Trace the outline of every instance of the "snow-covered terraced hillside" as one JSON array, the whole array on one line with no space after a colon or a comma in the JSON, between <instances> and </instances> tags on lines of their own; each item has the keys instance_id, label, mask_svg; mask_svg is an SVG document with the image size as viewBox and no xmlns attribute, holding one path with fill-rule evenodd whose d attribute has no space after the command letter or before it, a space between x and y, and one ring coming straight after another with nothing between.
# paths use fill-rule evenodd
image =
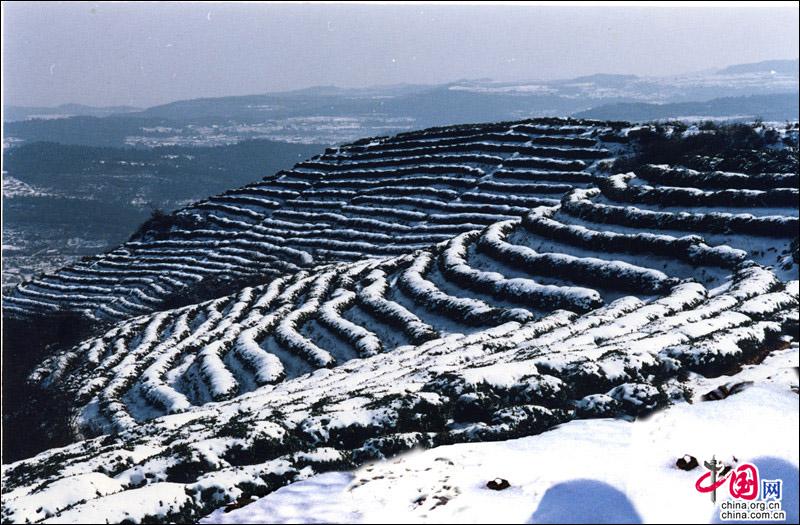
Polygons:
<instances>
[{"instance_id":1,"label":"snow-covered terraced hillside","mask_svg":"<svg viewBox=\"0 0 800 525\"><path fill-rule=\"evenodd\" d=\"M399 255L388 254L306 268L218 299L132 318L47 360L32 373L31 380L74 397L73 427L79 437L103 434L9 465L2 474L6 496L1 517L8 521L186 521L322 471L347 468L419 446L505 439L535 434L572 419L616 416L633 418L687 396L685 379L692 372L714 377L760 361L768 352L788 346L798 331L797 174L788 173L749 175L649 165L605 177L581 171L542 171L527 165L532 155L515 156L451 204L464 204L466 194L520 197L521 191L496 191L562 184L562 199L527 203L519 213L497 214L488 224L468 221L445 240ZM385 169L374 164L395 161L393 139L354 145L330 156L347 156L362 169ZM415 186L401 184L387 203L362 192L346 206L419 213ZM445 149L462 142L424 133ZM299 173L334 162L315 160L296 167ZM568 139L576 149L586 148L577 136ZM518 124L513 130L531 132L531 124ZM428 151L412 153L415 158L439 154ZM425 147L406 141L409 150ZM346 189L331 182L330 191Z\"/></svg>"},{"instance_id":2,"label":"snow-covered terraced hillside","mask_svg":"<svg viewBox=\"0 0 800 525\"><path fill-rule=\"evenodd\" d=\"M626 147L623 125L589 121L540 119L528 121L447 127L363 140L328 150L324 154L258 182L209 198L179 211L164 224L153 225L117 249L19 285L4 301L4 314L25 320L58 313L76 312L96 321L116 321L174 306L195 303L197 297L210 298L326 263L405 254L501 220L521 217L533 206L557 204L564 192L593 183L601 163Z\"/></svg>"},{"instance_id":3,"label":"snow-covered terraced hillside","mask_svg":"<svg viewBox=\"0 0 800 525\"><path fill-rule=\"evenodd\" d=\"M644 210L601 201L636 199L638 195L693 195L700 203L718 193L694 188L638 185L634 174L613 175L598 182L600 189L573 189L560 205L536 207L520 219L509 219L456 235L451 240L402 256L325 266L273 280L270 284L246 289L235 295L127 321L69 351L56 354L34 372L35 380L76 394L77 427L91 433L128 429L147 419L181 411L213 401L221 401L322 368L455 334L472 333L508 322L531 323L558 309L580 314L613 304L638 311L644 302L660 316L667 310L657 306L679 291L699 297L725 290L731 278L758 273L779 306L792 301L773 274L754 265L753 259L774 267L783 280L797 278L797 267L787 249L799 221L789 201L784 215L759 215L761 190L722 190L731 195L743 195L751 199L748 215L715 212L702 205L697 213L686 198L681 213ZM747 323L746 314L725 313L724 327ZM797 201L797 188L769 190L788 193ZM706 231L719 240L709 245ZM719 307L723 311L733 307L729 302Z\"/></svg>"},{"instance_id":4,"label":"snow-covered terraced hillside","mask_svg":"<svg viewBox=\"0 0 800 525\"><path fill-rule=\"evenodd\" d=\"M798 338L798 173L747 173L644 164L627 173L613 171L612 158L631 153L627 126L585 122L544 120L437 129L357 142L334 150L259 183L215 197L179 212L168 225L152 226L120 249L21 286L4 304L8 313L28 319L54 311L80 311L97 320L116 321L107 331L49 356L30 375L31 381L69 399L75 443L4 467L3 521L186 521L324 470L348 468L414 447L532 435L570 419L616 416L632 418L686 396L688 372L714 376L733 371ZM158 308L189 291L212 286L222 276L238 292L176 309Z\"/></svg>"},{"instance_id":5,"label":"snow-covered terraced hillside","mask_svg":"<svg viewBox=\"0 0 800 525\"><path fill-rule=\"evenodd\" d=\"M783 345L782 332L797 330L798 281L782 285L769 270L754 265L738 268L730 285L710 291L696 283L677 285L661 298L646 303L633 297L621 298L582 316L560 310L535 320L511 321L468 335L454 334L415 346L406 346L266 386L233 398L196 407L170 405L185 411L134 425L131 407L144 401L143 393L134 393L136 400L113 388L133 384L146 389L146 376L162 376L160 401L170 403L181 394L168 383L179 367L130 377L131 363L96 379L102 389L97 396L118 395L97 403L98 417L109 417L121 432L86 440L5 467L3 520L81 522L108 519L112 521L190 521L228 503L269 492L289 482L326 470L345 468L416 447L476 440L495 440L534 434L576 417L603 417L646 412L684 395L680 379L688 370L714 375ZM222 363L238 349L212 343L196 353L197 373L208 373L211 387L236 388L236 377ZM132 338L137 344L130 350L117 338L122 360L150 344L145 331ZM279 371L278 360L253 346L262 372ZM318 359L326 353L295 334L286 336ZM169 364L164 351L154 346L150 355ZM326 280L323 273L314 279L314 288ZM300 307L294 321L311 309ZM290 335L296 324L283 322ZM270 314L260 317L268 325Z\"/></svg>"}]
</instances>

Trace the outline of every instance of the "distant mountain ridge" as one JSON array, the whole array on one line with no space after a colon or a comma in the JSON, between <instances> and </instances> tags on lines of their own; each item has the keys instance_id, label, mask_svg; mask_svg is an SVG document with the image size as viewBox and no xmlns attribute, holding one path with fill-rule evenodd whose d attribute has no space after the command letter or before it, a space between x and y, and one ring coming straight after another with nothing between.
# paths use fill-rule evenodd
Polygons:
<instances>
[{"instance_id":1,"label":"distant mountain ridge","mask_svg":"<svg viewBox=\"0 0 800 525\"><path fill-rule=\"evenodd\" d=\"M36 116L66 115L157 119L198 124L229 119L249 123L300 118L349 117L411 120L411 127L377 124L353 136L343 137L342 142L375 132L383 126L388 133L423 127L468 122L570 115L609 105L638 103L657 104L699 102L728 97L761 96L798 92L798 59L731 65L714 71L663 77L643 77L634 75L601 73L559 80L502 82L485 79L462 80L438 85L403 84L355 88L317 86L285 92L180 100L143 109L126 107L96 108L77 105L66 105L55 108L6 108L3 118L6 123ZM627 118L621 113L607 118ZM10 129L10 134L16 137L16 129Z\"/></svg>"},{"instance_id":2,"label":"distant mountain ridge","mask_svg":"<svg viewBox=\"0 0 800 525\"><path fill-rule=\"evenodd\" d=\"M589 118L596 119L619 118L632 121L646 121L666 119L690 118L694 119L723 117L733 120L786 120L797 119L800 112L797 93L786 93L784 94L760 95L718 98L703 102L686 102L661 104L645 103L620 103L604 105L574 114L576 118Z\"/></svg>"},{"instance_id":3,"label":"distant mountain ridge","mask_svg":"<svg viewBox=\"0 0 800 525\"><path fill-rule=\"evenodd\" d=\"M795 59L791 60L771 60L752 63L732 65L722 69L718 72L721 74L734 74L772 72L789 75L794 75L796 78L800 73L800 59Z\"/></svg>"},{"instance_id":4,"label":"distant mountain ridge","mask_svg":"<svg viewBox=\"0 0 800 525\"><path fill-rule=\"evenodd\" d=\"M411 116L419 121L419 126L440 125L478 120L549 116L572 114L603 104L700 102L719 98L786 93L798 91L797 60L778 60L749 64L733 65L711 73L700 73L670 77L642 77L635 75L601 73L566 79L545 81L501 82L486 79L464 80L438 85L408 85L353 89L324 86L281 93L178 101L148 108L137 114L145 117L174 119L181 118L229 117L233 118L290 117L309 111L325 115L380 113L395 117ZM481 109L467 112L464 107ZM432 114L434 105L439 114Z\"/></svg>"},{"instance_id":5,"label":"distant mountain ridge","mask_svg":"<svg viewBox=\"0 0 800 525\"><path fill-rule=\"evenodd\" d=\"M124 114L141 111L142 108L124 105L120 106L112 106L100 107L80 104L68 103L53 107L41 106L6 106L3 111L3 121L13 121L24 120L34 118L65 118L75 116L85 116L102 117L120 114Z\"/></svg>"}]
</instances>

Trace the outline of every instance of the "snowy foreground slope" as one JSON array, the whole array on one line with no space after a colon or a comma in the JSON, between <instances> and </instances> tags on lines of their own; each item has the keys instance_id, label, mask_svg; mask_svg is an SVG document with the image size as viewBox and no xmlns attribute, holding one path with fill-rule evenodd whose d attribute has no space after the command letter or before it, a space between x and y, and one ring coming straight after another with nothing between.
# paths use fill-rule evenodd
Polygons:
<instances>
[{"instance_id":1,"label":"snowy foreground slope","mask_svg":"<svg viewBox=\"0 0 800 525\"><path fill-rule=\"evenodd\" d=\"M785 479L783 507L789 523L798 522L798 471L800 441L797 396L800 353L796 344L789 349L775 351L760 365L748 365L739 373L710 380L696 375L689 380L692 404L680 403L635 423L609 419L572 421L541 435L504 441L451 445L404 454L395 459L370 463L355 471L325 473L285 487L249 505L234 510L219 509L200 523L377 523L386 522L469 523L582 522L631 523L641 522L710 523L718 516L707 495L694 491L694 483L702 471L701 467L686 472L675 467L676 459L688 454L701 460L714 455L727 463L756 462L763 477ZM721 400L702 400L703 395L725 385L747 385L743 391ZM496 478L506 479L510 486L502 491L490 490L486 483Z\"/></svg>"},{"instance_id":2,"label":"snowy foreground slope","mask_svg":"<svg viewBox=\"0 0 800 525\"><path fill-rule=\"evenodd\" d=\"M296 213L293 225L329 242L338 235L383 235L379 241L327 252L333 259L317 265L317 253L301 265L279 269L263 263L262 283L210 301L133 317L134 309L121 312L111 329L50 356L30 376L31 382L69 397L75 443L3 467L3 521L191 521L234 502L243 503L320 472L346 470L413 449L522 438L560 427L523 445L541 455L560 432L592 432L599 445L609 431L608 447L658 420L628 422L671 404L662 417L700 417L705 405L686 405L714 379L755 363L795 358L798 323L798 175L794 169L761 169L746 155L720 150L703 165L741 165L742 172L645 163L619 173L606 156L631 154L639 128L551 120L429 130L407 137L363 141L365 159L348 159L347 177L330 167L315 175L314 187L329 186L312 200L316 213L278 205L270 215L234 221L227 203L203 216L193 207L194 225L217 218L224 229L185 230L183 225L142 236L143 252L129 252L117 267L125 272L146 272L145 285L170 273L163 265L202 266L207 259L181 237L199 235L212 256L230 246L207 241L230 225L234 242L276 228L279 211ZM118 304L113 294L91 289L102 301L76 299L52 280L74 272L68 269L34 283L50 282L58 291L29 303L17 299L18 315L31 315L51 308L83 308L100 319ZM445 166L423 176L405 166L435 155L416 142L434 141L456 150L478 132L478 146L504 155L460 154L461 167ZM257 273L257 257L269 246L291 251L300 236L284 236L236 253ZM787 428L797 428L796 392L779 397ZM320 168L329 161L312 161L295 169L292 178ZM589 161L565 158L598 150L603 139L610 144ZM107 270L98 261L82 273L94 279ZM718 404L750 400L757 387ZM316 222L331 219L340 225L318 233ZM744 372L765 379L765 368L757 364ZM172 254L164 260L148 263L162 247ZM527 148L546 148L552 157L535 157ZM366 199L341 203L337 191L350 191L348 199ZM780 457L797 463L796 447ZM470 191L452 190L466 177ZM111 263L118 251L96 259ZM616 417L625 421L576 421ZM356 179L358 190L344 189Z\"/></svg>"}]
</instances>

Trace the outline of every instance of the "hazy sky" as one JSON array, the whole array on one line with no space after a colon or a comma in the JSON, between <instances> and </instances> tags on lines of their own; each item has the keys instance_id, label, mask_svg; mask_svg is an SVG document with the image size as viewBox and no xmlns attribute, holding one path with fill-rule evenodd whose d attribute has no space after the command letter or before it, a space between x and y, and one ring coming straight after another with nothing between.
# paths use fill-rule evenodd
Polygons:
<instances>
[{"instance_id":1,"label":"hazy sky","mask_svg":"<svg viewBox=\"0 0 800 525\"><path fill-rule=\"evenodd\" d=\"M51 105L73 102L95 105L153 105L179 99L259 93L322 85L349 87L401 83L436 83L468 78L519 80L564 78L601 72L647 75L669 75L747 62L798 56L798 7L618 7L504 6L272 4L66 3L4 2L3 70L6 105Z\"/></svg>"}]
</instances>

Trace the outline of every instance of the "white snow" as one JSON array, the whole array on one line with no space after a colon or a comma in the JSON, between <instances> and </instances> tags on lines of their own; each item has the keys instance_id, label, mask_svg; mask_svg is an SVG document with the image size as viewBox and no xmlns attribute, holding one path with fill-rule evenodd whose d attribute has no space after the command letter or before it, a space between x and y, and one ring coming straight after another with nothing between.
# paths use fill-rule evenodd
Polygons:
<instances>
[{"instance_id":1,"label":"white snow","mask_svg":"<svg viewBox=\"0 0 800 525\"><path fill-rule=\"evenodd\" d=\"M677 469L675 461L688 453L702 463L713 455L723 461L755 462L762 465L776 465L775 458L786 463L788 472L795 471L794 479L784 479L784 509L797 516L797 467L799 462L798 409L797 386L798 346L774 353L760 365L750 366L735 376L710 379L695 376L689 381L695 392L693 404L681 403L637 422L607 419L572 421L541 435L500 442L450 445L407 454L391 460L369 464L353 472L330 472L291 484L247 506L227 512L220 508L200 523L521 523L530 522L569 523L585 522L710 523L717 517L708 495L696 492L694 482L705 470L700 467L688 472ZM755 385L720 401L700 401L699 397L722 383L754 381ZM496 478L508 480L510 487L501 491L488 490L486 483ZM727 491L719 489L720 501Z\"/></svg>"}]
</instances>

